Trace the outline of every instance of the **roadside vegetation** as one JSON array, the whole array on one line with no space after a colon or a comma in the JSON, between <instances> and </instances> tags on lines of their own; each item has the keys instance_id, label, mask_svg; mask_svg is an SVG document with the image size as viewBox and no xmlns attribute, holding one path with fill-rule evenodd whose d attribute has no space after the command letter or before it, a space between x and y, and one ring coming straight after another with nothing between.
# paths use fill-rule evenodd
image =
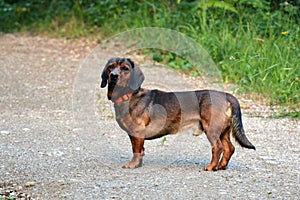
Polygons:
<instances>
[{"instance_id":1,"label":"roadside vegetation","mask_svg":"<svg viewBox=\"0 0 300 200\"><path fill-rule=\"evenodd\" d=\"M280 0L276 1L258 0L249 1L243 0L228 0L224 1L210 0L179 0L175 1L169 0L158 1L154 0L143 1L139 0L76 0L72 1L54 0L0 0L0 32L9 33L18 32L36 34L46 34L51 36L72 38L94 36L100 40L126 30L143 27L163 27L179 31L191 37L208 51L217 65L224 82L238 85L238 92L256 94L268 100L269 104L274 105L287 106L290 114L283 113L283 116L289 116L300 118L300 23L300 0L286 1ZM170 67L177 68L191 75L198 75L196 68L181 58L171 53L152 50L154 60L167 63Z\"/></svg>"}]
</instances>

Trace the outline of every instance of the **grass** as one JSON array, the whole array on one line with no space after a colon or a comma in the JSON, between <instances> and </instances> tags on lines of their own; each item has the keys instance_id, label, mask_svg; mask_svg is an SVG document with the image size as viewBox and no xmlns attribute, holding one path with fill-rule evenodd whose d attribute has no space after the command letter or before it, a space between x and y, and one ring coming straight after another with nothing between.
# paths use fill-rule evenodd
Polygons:
<instances>
[{"instance_id":1,"label":"grass","mask_svg":"<svg viewBox=\"0 0 300 200\"><path fill-rule=\"evenodd\" d=\"M289 118L296 119L300 119L300 112L298 111L291 111L279 110L279 113L276 115L275 116L271 116L271 118L276 118L274 119L281 118Z\"/></svg>"},{"instance_id":2,"label":"grass","mask_svg":"<svg viewBox=\"0 0 300 200\"><path fill-rule=\"evenodd\" d=\"M240 0L216 1L212 0L184 1L158 1L154 0L142 1L127 0L123 1L100 1L90 0L84 1L76 0L72 2L59 0L45 1L22 1L18 3L6 3L11 1L0 0L0 32L13 32L17 31L71 38L95 36L100 40L126 30L143 27L161 27L173 29L183 33L190 37L208 51L217 65L224 82L237 84L241 93L259 94L272 105L288 106L292 116L299 117L300 97L300 30L299 26L300 10L298 1L291 1L287 3L280 1L271 4L265 0L244 1ZM181 70L191 75L198 76L197 66L193 66L186 60L170 52L152 50L153 59L158 61L167 62L168 66Z\"/></svg>"},{"instance_id":3,"label":"grass","mask_svg":"<svg viewBox=\"0 0 300 200\"><path fill-rule=\"evenodd\" d=\"M223 80L226 82L232 82L241 86L241 92L259 93L271 99L270 104L285 104L299 106L300 77L300 68L299 64L300 60L299 53L299 41L295 40L295 38L299 33L299 27L294 27L294 28L289 35L282 35L280 32L268 37L268 38L255 35L254 32L258 29L244 31L242 30L237 30L234 34L224 29L220 35L215 35L215 41L212 47L220 50L217 52L211 52L216 54L215 59L220 57L218 64L218 66L222 73ZM252 26L255 26L254 21ZM209 35L213 35L211 32Z\"/></svg>"}]
</instances>

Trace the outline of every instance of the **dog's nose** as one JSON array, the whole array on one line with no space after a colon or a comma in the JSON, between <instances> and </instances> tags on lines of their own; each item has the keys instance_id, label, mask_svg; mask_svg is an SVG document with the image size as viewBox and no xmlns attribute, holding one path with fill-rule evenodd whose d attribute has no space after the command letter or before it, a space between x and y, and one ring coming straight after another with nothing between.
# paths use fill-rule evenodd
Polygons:
<instances>
[{"instance_id":1,"label":"dog's nose","mask_svg":"<svg viewBox=\"0 0 300 200\"><path fill-rule=\"evenodd\" d=\"M118 74L114 72L113 71L110 75L111 79L117 79L118 78Z\"/></svg>"}]
</instances>

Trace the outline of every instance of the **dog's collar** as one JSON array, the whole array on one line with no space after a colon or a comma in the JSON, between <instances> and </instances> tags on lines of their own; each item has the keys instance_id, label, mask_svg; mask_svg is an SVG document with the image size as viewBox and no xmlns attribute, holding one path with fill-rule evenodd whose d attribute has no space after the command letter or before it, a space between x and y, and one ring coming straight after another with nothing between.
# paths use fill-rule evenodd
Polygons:
<instances>
[{"instance_id":1,"label":"dog's collar","mask_svg":"<svg viewBox=\"0 0 300 200\"><path fill-rule=\"evenodd\" d=\"M120 103L124 101L128 101L133 94L134 93L130 93L126 94L114 100L113 101L113 102L118 104L119 103Z\"/></svg>"}]
</instances>

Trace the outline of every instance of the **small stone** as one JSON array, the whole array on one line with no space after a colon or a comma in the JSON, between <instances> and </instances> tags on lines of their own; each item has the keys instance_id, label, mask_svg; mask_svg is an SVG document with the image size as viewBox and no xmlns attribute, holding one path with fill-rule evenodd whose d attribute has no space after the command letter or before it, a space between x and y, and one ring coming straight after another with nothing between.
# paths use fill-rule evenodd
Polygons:
<instances>
[{"instance_id":1,"label":"small stone","mask_svg":"<svg viewBox=\"0 0 300 200\"><path fill-rule=\"evenodd\" d=\"M7 130L1 130L0 133L3 134L7 134L7 136L10 132Z\"/></svg>"},{"instance_id":2,"label":"small stone","mask_svg":"<svg viewBox=\"0 0 300 200\"><path fill-rule=\"evenodd\" d=\"M82 128L75 128L71 131L76 132L78 132L82 130Z\"/></svg>"},{"instance_id":3,"label":"small stone","mask_svg":"<svg viewBox=\"0 0 300 200\"><path fill-rule=\"evenodd\" d=\"M10 193L12 193L8 190L6 190L4 194L6 196L10 196Z\"/></svg>"},{"instance_id":4,"label":"small stone","mask_svg":"<svg viewBox=\"0 0 300 200\"><path fill-rule=\"evenodd\" d=\"M36 182L32 181L28 182L24 185L27 187L32 187L36 185Z\"/></svg>"},{"instance_id":5,"label":"small stone","mask_svg":"<svg viewBox=\"0 0 300 200\"><path fill-rule=\"evenodd\" d=\"M228 193L224 190L221 190L218 192L222 195L226 195Z\"/></svg>"},{"instance_id":6,"label":"small stone","mask_svg":"<svg viewBox=\"0 0 300 200\"><path fill-rule=\"evenodd\" d=\"M77 179L70 179L70 182L73 183L78 183L81 182Z\"/></svg>"},{"instance_id":7,"label":"small stone","mask_svg":"<svg viewBox=\"0 0 300 200\"><path fill-rule=\"evenodd\" d=\"M18 186L16 189L17 193L18 192L23 190L23 187L22 186Z\"/></svg>"},{"instance_id":8,"label":"small stone","mask_svg":"<svg viewBox=\"0 0 300 200\"><path fill-rule=\"evenodd\" d=\"M25 198L26 196L26 194L22 193L21 192L18 196L18 198Z\"/></svg>"},{"instance_id":9,"label":"small stone","mask_svg":"<svg viewBox=\"0 0 300 200\"><path fill-rule=\"evenodd\" d=\"M50 157L59 157L64 155L64 151L63 153L62 151L55 149L51 150L48 150L45 154Z\"/></svg>"}]
</instances>

